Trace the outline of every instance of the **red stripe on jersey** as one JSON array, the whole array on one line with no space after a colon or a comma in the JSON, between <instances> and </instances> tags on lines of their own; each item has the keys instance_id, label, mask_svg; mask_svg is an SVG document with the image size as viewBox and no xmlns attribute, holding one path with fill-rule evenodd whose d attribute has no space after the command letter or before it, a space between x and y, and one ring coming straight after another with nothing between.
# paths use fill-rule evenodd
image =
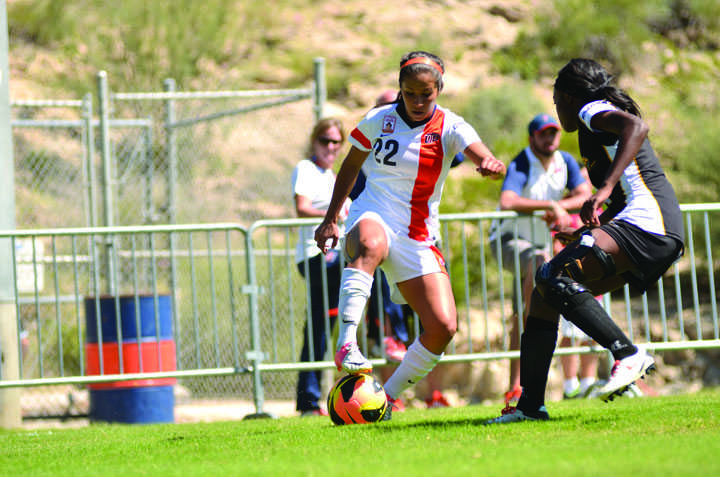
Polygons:
<instances>
[{"instance_id":1,"label":"red stripe on jersey","mask_svg":"<svg viewBox=\"0 0 720 477\"><path fill-rule=\"evenodd\" d=\"M434 191L443 166L443 159L444 155L441 138L445 113L437 109L432 119L426 124L421 136L419 158L418 171L414 186L410 203L411 211L409 229L409 237L418 241L425 241L428 237L428 231L426 221L429 215L429 207L428 202Z\"/></svg>"},{"instance_id":2,"label":"red stripe on jersey","mask_svg":"<svg viewBox=\"0 0 720 477\"><path fill-rule=\"evenodd\" d=\"M352 137L358 141L362 146L368 149L368 150L372 148L371 142L369 140L358 128L355 128L351 133L351 137Z\"/></svg>"}]
</instances>

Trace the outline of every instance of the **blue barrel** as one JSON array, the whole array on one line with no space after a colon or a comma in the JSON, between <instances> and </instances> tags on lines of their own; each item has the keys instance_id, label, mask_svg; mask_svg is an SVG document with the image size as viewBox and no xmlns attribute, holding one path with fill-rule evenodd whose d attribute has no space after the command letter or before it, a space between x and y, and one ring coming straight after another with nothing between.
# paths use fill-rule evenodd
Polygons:
<instances>
[{"instance_id":1,"label":"blue barrel","mask_svg":"<svg viewBox=\"0 0 720 477\"><path fill-rule=\"evenodd\" d=\"M86 322L86 374L91 375L172 371L176 371L176 350L172 332L172 313L170 296L165 295L120 296L88 297L84 299ZM89 384L90 407L89 416L91 421L138 423L174 422L174 378L146 379ZM98 303L100 312L99 328L96 310ZM117 307L120 311L119 336L118 331ZM155 315L157 299L157 321Z\"/></svg>"}]
</instances>

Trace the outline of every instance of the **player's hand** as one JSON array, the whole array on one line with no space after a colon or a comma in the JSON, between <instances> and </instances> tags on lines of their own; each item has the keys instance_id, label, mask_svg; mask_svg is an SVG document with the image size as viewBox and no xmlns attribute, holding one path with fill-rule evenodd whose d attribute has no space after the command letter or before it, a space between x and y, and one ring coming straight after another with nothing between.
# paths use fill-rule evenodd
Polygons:
<instances>
[{"instance_id":1,"label":"player's hand","mask_svg":"<svg viewBox=\"0 0 720 477\"><path fill-rule=\"evenodd\" d=\"M600 224L599 216L597 212L598 210L598 202L591 197L583 205L580 211L580 217L582 221L585 225L592 226L599 226Z\"/></svg>"},{"instance_id":2,"label":"player's hand","mask_svg":"<svg viewBox=\"0 0 720 477\"><path fill-rule=\"evenodd\" d=\"M551 229L555 230L555 227L569 227L572 223L572 219L569 213L561 206L557 202L553 202L551 207L547 209L541 219L546 222Z\"/></svg>"},{"instance_id":3,"label":"player's hand","mask_svg":"<svg viewBox=\"0 0 720 477\"><path fill-rule=\"evenodd\" d=\"M327 222L324 220L315 231L314 238L318 247L324 255L326 254L330 248L334 248L337 244L339 239L339 230L337 224L333 222Z\"/></svg>"},{"instance_id":4,"label":"player's hand","mask_svg":"<svg viewBox=\"0 0 720 477\"><path fill-rule=\"evenodd\" d=\"M491 179L496 180L504 176L506 172L506 167L503 162L498 160L493 157L485 157L482 161L481 165L475 169L484 177L487 177Z\"/></svg>"},{"instance_id":5,"label":"player's hand","mask_svg":"<svg viewBox=\"0 0 720 477\"><path fill-rule=\"evenodd\" d=\"M607 188L600 188L584 202L579 214L581 219L584 224L592 227L596 227L601 225L599 217L603 203L607 200L610 194L611 190L607 190Z\"/></svg>"}]
</instances>

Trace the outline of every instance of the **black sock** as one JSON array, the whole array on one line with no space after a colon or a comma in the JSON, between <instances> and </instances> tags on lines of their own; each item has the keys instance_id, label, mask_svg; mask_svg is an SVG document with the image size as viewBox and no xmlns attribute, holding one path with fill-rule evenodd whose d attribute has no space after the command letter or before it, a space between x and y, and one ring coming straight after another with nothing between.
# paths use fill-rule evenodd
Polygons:
<instances>
[{"instance_id":1,"label":"black sock","mask_svg":"<svg viewBox=\"0 0 720 477\"><path fill-rule=\"evenodd\" d=\"M614 322L597 300L587 291L574 296L574 300L565 307L561 312L566 319L574 324L586 334L613 354L614 359L618 360L634 354L637 350L630 339Z\"/></svg>"},{"instance_id":2,"label":"black sock","mask_svg":"<svg viewBox=\"0 0 720 477\"><path fill-rule=\"evenodd\" d=\"M537 410L544 405L544 399L549 371L558 335L558 324L528 315L526 327L521 337L521 353L520 357L521 369L520 375L521 385L523 389L521 398L518 402L518 408L524 411L532 412Z\"/></svg>"}]
</instances>

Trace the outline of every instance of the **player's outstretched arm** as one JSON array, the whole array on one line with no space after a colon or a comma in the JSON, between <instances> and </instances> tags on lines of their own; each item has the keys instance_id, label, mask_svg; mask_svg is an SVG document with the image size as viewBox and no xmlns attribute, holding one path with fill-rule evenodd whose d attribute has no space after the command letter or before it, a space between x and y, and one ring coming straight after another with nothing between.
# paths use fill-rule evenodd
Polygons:
<instances>
[{"instance_id":1,"label":"player's outstretched arm","mask_svg":"<svg viewBox=\"0 0 720 477\"><path fill-rule=\"evenodd\" d=\"M467 147L464 152L466 156L471 159L473 163L477 166L476 169L482 176L496 180L502 178L506 172L506 167L503 162L495 158L491 151L481 142L475 142Z\"/></svg>"}]
</instances>

